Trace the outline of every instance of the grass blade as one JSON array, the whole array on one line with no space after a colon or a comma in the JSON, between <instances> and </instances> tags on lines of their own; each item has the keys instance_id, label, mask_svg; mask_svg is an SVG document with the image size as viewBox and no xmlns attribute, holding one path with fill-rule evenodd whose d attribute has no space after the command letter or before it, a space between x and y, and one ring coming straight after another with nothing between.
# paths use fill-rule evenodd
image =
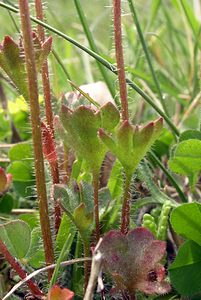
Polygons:
<instances>
[{"instance_id":1,"label":"grass blade","mask_svg":"<svg viewBox=\"0 0 201 300\"><path fill-rule=\"evenodd\" d=\"M59 256L57 260L56 266L53 273L49 286L49 289L56 283L59 271L59 270L61 263L64 259L65 256L66 258L67 253L69 250L74 238L74 237L75 236L70 233L67 238L64 244Z\"/></svg>"},{"instance_id":2,"label":"grass blade","mask_svg":"<svg viewBox=\"0 0 201 300\"><path fill-rule=\"evenodd\" d=\"M149 68L159 96L159 99L163 108L163 109L167 116L169 116L169 114L165 104L160 86L152 64L152 63L148 48L142 32L140 24L138 20L137 14L134 6L132 0L128 0L129 5L131 13L132 13L133 19L136 26L139 37L146 57Z\"/></svg>"},{"instance_id":3,"label":"grass blade","mask_svg":"<svg viewBox=\"0 0 201 300\"><path fill-rule=\"evenodd\" d=\"M79 42L75 40L69 36L58 30L48 24L37 19L33 17L30 17L32 21L43 26L48 30L56 34L72 44L77 47L89 54L92 57L97 60L108 69L112 72L117 75L117 71L116 66L112 64L95 52L79 43ZM145 101L152 106L157 113L162 117L163 117L167 124L168 124L172 131L175 135L179 136L179 132L177 128L173 123L169 117L155 104L151 97L150 97L135 83L134 82L127 78L126 80L127 84L139 94L140 94ZM0 1L0 6L10 10L14 12L15 13L19 13L19 10L14 7L1 2Z\"/></svg>"},{"instance_id":4,"label":"grass blade","mask_svg":"<svg viewBox=\"0 0 201 300\"><path fill-rule=\"evenodd\" d=\"M91 49L95 52L97 53L99 52L93 37L91 32L87 23L87 21L82 8L81 4L79 0L74 0L74 3L84 31ZM100 64L97 60L97 64L100 71L105 81L112 96L115 100L115 91L110 79L105 69L102 64Z\"/></svg>"}]
</instances>

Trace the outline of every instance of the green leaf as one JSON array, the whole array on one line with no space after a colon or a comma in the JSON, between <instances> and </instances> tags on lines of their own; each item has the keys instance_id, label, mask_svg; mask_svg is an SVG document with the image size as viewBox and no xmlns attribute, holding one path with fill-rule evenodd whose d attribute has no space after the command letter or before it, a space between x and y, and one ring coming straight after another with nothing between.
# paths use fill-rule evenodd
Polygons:
<instances>
[{"instance_id":1,"label":"green leaf","mask_svg":"<svg viewBox=\"0 0 201 300\"><path fill-rule=\"evenodd\" d=\"M128 178L132 178L132 175L142 159L146 154L146 153L155 141L159 136L162 130L163 126L163 120L164 119L160 118L153 122L150 122L145 126L141 128L132 125L126 120L119 126L115 132L116 136L113 138L108 134L101 129L99 131L99 136L102 141L114 155L118 158L121 163Z\"/></svg>"},{"instance_id":2,"label":"green leaf","mask_svg":"<svg viewBox=\"0 0 201 300\"><path fill-rule=\"evenodd\" d=\"M200 24L195 15L191 5L190 4L188 0L182 0L181 3L183 9L189 24L192 30L195 37L195 39L199 38L200 28ZM201 44L199 40L198 44L200 48L201 46Z\"/></svg>"},{"instance_id":3,"label":"green leaf","mask_svg":"<svg viewBox=\"0 0 201 300\"><path fill-rule=\"evenodd\" d=\"M159 0L153 0L155 1L151 1L151 11L150 22L150 26L152 25L157 16L157 14L161 4L161 1Z\"/></svg>"},{"instance_id":4,"label":"green leaf","mask_svg":"<svg viewBox=\"0 0 201 300\"><path fill-rule=\"evenodd\" d=\"M41 231L40 228L34 228L31 233L31 237L30 246L28 251L26 255L26 259L28 260L28 264L32 266L34 268L40 268L43 264L44 266L45 258L44 249L41 235Z\"/></svg>"},{"instance_id":5,"label":"green leaf","mask_svg":"<svg viewBox=\"0 0 201 300\"><path fill-rule=\"evenodd\" d=\"M123 188L123 180L122 171L122 167L121 163L117 160L116 160L112 169L108 183L108 187L110 191L112 199L119 198L121 195Z\"/></svg>"},{"instance_id":6,"label":"green leaf","mask_svg":"<svg viewBox=\"0 0 201 300\"><path fill-rule=\"evenodd\" d=\"M66 239L66 236L65 238L65 242L64 244L57 260L57 264L54 270L51 280L49 288L50 287L52 287L56 282L59 274L60 264L64 259L65 261L65 257L69 254L74 237L74 234L69 233Z\"/></svg>"},{"instance_id":7,"label":"green leaf","mask_svg":"<svg viewBox=\"0 0 201 300\"><path fill-rule=\"evenodd\" d=\"M181 141L183 142L179 143L174 153L174 156L170 158L169 162L168 162L170 170L172 171L179 174L184 175L189 175L196 172L200 172L201 170L201 140L193 139L188 139L190 140Z\"/></svg>"},{"instance_id":8,"label":"green leaf","mask_svg":"<svg viewBox=\"0 0 201 300\"><path fill-rule=\"evenodd\" d=\"M9 139L11 135L10 120L8 117L6 112L0 110L0 140L2 141L6 139L6 140L10 140Z\"/></svg>"},{"instance_id":9,"label":"green leaf","mask_svg":"<svg viewBox=\"0 0 201 300\"><path fill-rule=\"evenodd\" d=\"M18 195L19 196L25 198L33 197L33 188L35 185L35 180L29 180L31 181L26 182L28 181L15 181L13 182L13 186L15 190Z\"/></svg>"},{"instance_id":10,"label":"green leaf","mask_svg":"<svg viewBox=\"0 0 201 300\"><path fill-rule=\"evenodd\" d=\"M175 260L169 269L170 278L171 282L174 287L181 295L188 296L199 293L201 290L201 247L193 241L188 241L182 245L179 251Z\"/></svg>"},{"instance_id":11,"label":"green leaf","mask_svg":"<svg viewBox=\"0 0 201 300\"><path fill-rule=\"evenodd\" d=\"M70 219L65 213L62 218L58 233L57 232L56 243L56 249L59 251L61 251L65 243L67 237L68 237L70 233L72 237L73 236L74 236L76 232L76 229L74 225Z\"/></svg>"},{"instance_id":12,"label":"green leaf","mask_svg":"<svg viewBox=\"0 0 201 300\"><path fill-rule=\"evenodd\" d=\"M7 169L7 173L11 173L14 182L15 181L29 181L33 180L32 172L33 172L32 166L26 162L18 161L14 161L9 165Z\"/></svg>"},{"instance_id":13,"label":"green leaf","mask_svg":"<svg viewBox=\"0 0 201 300\"><path fill-rule=\"evenodd\" d=\"M12 255L18 259L24 258L28 252L31 240L31 232L30 228L27 223L24 222L19 220L15 220L17 221L12 221L8 223L1 225L0 226L0 238L4 243Z\"/></svg>"},{"instance_id":14,"label":"green leaf","mask_svg":"<svg viewBox=\"0 0 201 300\"><path fill-rule=\"evenodd\" d=\"M179 138L179 142L181 142L185 140L194 139L201 140L201 132L197 130L187 130L183 132L182 132Z\"/></svg>"},{"instance_id":15,"label":"green leaf","mask_svg":"<svg viewBox=\"0 0 201 300\"><path fill-rule=\"evenodd\" d=\"M90 171L97 173L99 170L105 155L106 151L105 147L100 141L97 135L98 130L101 124L100 114L95 114L92 109L82 105L77 108L73 113L64 105L62 105L61 111L60 115L61 121L69 137L70 143L74 149L78 157L82 157L86 162L90 169Z\"/></svg>"},{"instance_id":16,"label":"green leaf","mask_svg":"<svg viewBox=\"0 0 201 300\"><path fill-rule=\"evenodd\" d=\"M159 296L153 299L156 300L180 300L180 297L176 295L175 296L172 292L171 294Z\"/></svg>"},{"instance_id":17,"label":"green leaf","mask_svg":"<svg viewBox=\"0 0 201 300\"><path fill-rule=\"evenodd\" d=\"M63 206L67 212L72 213L74 210L79 204L79 194L74 192L73 189L63 184L55 184L54 187L54 193L55 199L60 200Z\"/></svg>"},{"instance_id":18,"label":"green leaf","mask_svg":"<svg viewBox=\"0 0 201 300\"><path fill-rule=\"evenodd\" d=\"M9 36L5 36L4 41L3 39L2 46L0 52L0 66L6 73L10 79L11 79L18 90L20 94L22 94L27 101L29 99L27 85L27 81L25 80L26 74L25 69L25 65L23 57L22 52L18 44L15 43L13 39Z\"/></svg>"},{"instance_id":19,"label":"green leaf","mask_svg":"<svg viewBox=\"0 0 201 300\"><path fill-rule=\"evenodd\" d=\"M1 197L0 200L0 213L10 213L11 209L12 210L14 202L14 200L11 194L7 193Z\"/></svg>"},{"instance_id":20,"label":"green leaf","mask_svg":"<svg viewBox=\"0 0 201 300\"><path fill-rule=\"evenodd\" d=\"M86 207L84 203L81 203L74 211L74 220L75 224L79 231L83 238L83 235L85 238L89 237L91 233L91 229L93 222L93 213L89 213L86 209Z\"/></svg>"},{"instance_id":21,"label":"green leaf","mask_svg":"<svg viewBox=\"0 0 201 300\"><path fill-rule=\"evenodd\" d=\"M177 233L188 239L192 240L197 243L201 246L201 221L200 223L201 217L201 204L197 203L187 203L189 204L185 204L181 205L173 210L171 214L171 218L170 218L172 226L176 233Z\"/></svg>"},{"instance_id":22,"label":"green leaf","mask_svg":"<svg viewBox=\"0 0 201 300\"><path fill-rule=\"evenodd\" d=\"M113 128L117 126L118 122L119 124L120 116L119 112L117 109L111 102L108 102L100 108L101 120L101 125L104 129L109 131L115 129Z\"/></svg>"},{"instance_id":23,"label":"green leaf","mask_svg":"<svg viewBox=\"0 0 201 300\"><path fill-rule=\"evenodd\" d=\"M109 205L110 202L111 204L112 199L110 191L108 187L104 187L100 189L98 194L99 206L99 213L101 217L105 212L106 212Z\"/></svg>"},{"instance_id":24,"label":"green leaf","mask_svg":"<svg viewBox=\"0 0 201 300\"><path fill-rule=\"evenodd\" d=\"M165 128L163 128L163 130L160 136L156 141L154 145L154 152L158 153L157 154L157 156L162 156L169 153L169 149L170 145L173 141L174 138L171 132Z\"/></svg>"},{"instance_id":25,"label":"green leaf","mask_svg":"<svg viewBox=\"0 0 201 300\"><path fill-rule=\"evenodd\" d=\"M38 227L39 223L39 216L36 212L35 214L31 213L33 214L21 214L19 217L19 219L25 222L29 225L30 229L32 230L36 227Z\"/></svg>"},{"instance_id":26,"label":"green leaf","mask_svg":"<svg viewBox=\"0 0 201 300\"><path fill-rule=\"evenodd\" d=\"M32 148L30 143L28 142L22 142L24 143L19 143L15 145L9 150L8 155L9 159L12 161L16 161L25 160L33 158Z\"/></svg>"}]
</instances>

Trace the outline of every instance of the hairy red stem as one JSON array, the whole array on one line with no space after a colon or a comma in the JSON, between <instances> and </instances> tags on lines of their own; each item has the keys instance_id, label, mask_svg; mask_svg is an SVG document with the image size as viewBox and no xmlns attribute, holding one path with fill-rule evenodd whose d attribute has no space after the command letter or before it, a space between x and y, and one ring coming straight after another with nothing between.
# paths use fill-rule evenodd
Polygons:
<instances>
[{"instance_id":1,"label":"hairy red stem","mask_svg":"<svg viewBox=\"0 0 201 300\"><path fill-rule=\"evenodd\" d=\"M54 205L54 213L55 231L57 235L60 226L61 220L61 209L60 205L54 197L53 195ZM50 164L52 178L53 184L58 184L59 182L59 177L58 162L56 161Z\"/></svg>"},{"instance_id":2,"label":"hairy red stem","mask_svg":"<svg viewBox=\"0 0 201 300\"><path fill-rule=\"evenodd\" d=\"M122 110L122 117L123 121L129 119L128 110L127 91L125 74L124 63L123 51L122 40L121 18L121 0L113 0L113 4L114 22L114 29L115 47L116 59L118 75L119 86Z\"/></svg>"},{"instance_id":3,"label":"hairy red stem","mask_svg":"<svg viewBox=\"0 0 201 300\"><path fill-rule=\"evenodd\" d=\"M47 123L50 128L52 132L54 132L53 121L53 115L51 103L51 93L49 77L49 73L47 60L46 59L42 66L42 76L43 90L45 102L46 118ZM36 18L42 21L44 20L42 1L40 0L35 0ZM37 29L40 40L43 42L45 41L45 33L44 28L40 25L38 25Z\"/></svg>"},{"instance_id":4,"label":"hairy red stem","mask_svg":"<svg viewBox=\"0 0 201 300\"><path fill-rule=\"evenodd\" d=\"M43 63L41 72L42 76L43 91L45 102L45 111L47 124L51 131L52 135L53 143L55 143L54 133L53 116L51 101L51 92L49 76L49 74L48 63L46 59L44 63ZM55 229L56 233L58 232L61 221L61 211L60 206L54 199L55 219ZM59 170L58 163L56 160L53 165L50 165L53 184L58 184L59 182ZM41 0L35 0L36 18L42 21L44 20L44 16L42 2ZM45 41L45 31L43 26L38 25L37 29L40 40L43 42Z\"/></svg>"},{"instance_id":5,"label":"hairy red stem","mask_svg":"<svg viewBox=\"0 0 201 300\"><path fill-rule=\"evenodd\" d=\"M49 164L51 171L52 178L53 184L58 184L59 182L59 174L58 165L57 161L58 161L56 149L52 131L51 130L48 126L47 127L43 121L41 124L42 135L43 149L43 153ZM53 199L54 203L54 212L55 230L56 234L58 232L61 220L61 211L59 203L55 199L53 194L51 194L51 199Z\"/></svg>"},{"instance_id":6,"label":"hairy red stem","mask_svg":"<svg viewBox=\"0 0 201 300\"><path fill-rule=\"evenodd\" d=\"M20 277L21 279L25 279L27 277L27 273L24 271L19 263L11 254L1 239L0 242L0 251L4 256L5 258ZM40 299L44 296L43 292L41 291L35 282L30 279L31 280L26 281L26 283L28 286L33 295Z\"/></svg>"},{"instance_id":7,"label":"hairy red stem","mask_svg":"<svg viewBox=\"0 0 201 300\"><path fill-rule=\"evenodd\" d=\"M19 4L21 24L23 39L27 75L29 92L29 97L32 131L33 143L35 162L35 168L36 182L38 201L40 217L40 221L44 246L46 263L48 265L54 263L54 255L51 235L49 218L48 213L48 209L46 188L45 179L44 164L42 148L41 126L40 113L40 108L38 98L38 88L36 68L34 50L31 29L30 16L28 0L19 0ZM50 279L52 272L51 270L48 274Z\"/></svg>"},{"instance_id":8,"label":"hairy red stem","mask_svg":"<svg viewBox=\"0 0 201 300\"><path fill-rule=\"evenodd\" d=\"M122 208L121 225L121 231L123 234L127 234L129 230L130 220L130 178L126 176L126 178L124 190L123 203Z\"/></svg>"}]
</instances>

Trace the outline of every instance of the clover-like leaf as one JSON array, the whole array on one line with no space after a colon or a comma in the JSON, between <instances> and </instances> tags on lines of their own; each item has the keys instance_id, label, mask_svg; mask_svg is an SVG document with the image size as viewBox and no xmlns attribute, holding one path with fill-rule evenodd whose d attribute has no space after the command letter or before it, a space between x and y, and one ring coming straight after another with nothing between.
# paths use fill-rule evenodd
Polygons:
<instances>
[{"instance_id":1,"label":"clover-like leaf","mask_svg":"<svg viewBox=\"0 0 201 300\"><path fill-rule=\"evenodd\" d=\"M173 228L176 233L183 236L185 238L192 240L201 246L201 226L200 222L201 216L201 203L197 203L193 202L195 203L189 203L183 204L175 208L172 212L170 220Z\"/></svg>"},{"instance_id":2,"label":"clover-like leaf","mask_svg":"<svg viewBox=\"0 0 201 300\"><path fill-rule=\"evenodd\" d=\"M174 261L169 268L170 279L173 286L181 295L186 296L191 296L201 292L201 280L200 282L201 274L201 248L198 244L191 240L188 240L181 246L176 257ZM200 297L196 298L200 300Z\"/></svg>"},{"instance_id":3,"label":"clover-like leaf","mask_svg":"<svg viewBox=\"0 0 201 300\"><path fill-rule=\"evenodd\" d=\"M195 139L189 139L183 141L179 143L168 163L171 170L172 171L179 174L184 175L190 175L201 171L201 140Z\"/></svg>"},{"instance_id":4,"label":"clover-like leaf","mask_svg":"<svg viewBox=\"0 0 201 300\"><path fill-rule=\"evenodd\" d=\"M30 228L27 223L24 222L20 220L15 220L17 221L12 221L5 224L0 225L0 238L13 256L20 259L25 257L28 251L30 246L31 236L31 232Z\"/></svg>"},{"instance_id":5,"label":"clover-like leaf","mask_svg":"<svg viewBox=\"0 0 201 300\"><path fill-rule=\"evenodd\" d=\"M109 135L102 129L99 130L99 137L112 153L117 156L123 167L128 177L131 177L133 173L137 167L139 163L151 146L159 136L162 130L163 124L163 119L161 118L153 122L152 122L141 128L131 125L128 121L124 121L119 127L116 131L116 136L113 138Z\"/></svg>"},{"instance_id":6,"label":"clover-like leaf","mask_svg":"<svg viewBox=\"0 0 201 300\"><path fill-rule=\"evenodd\" d=\"M132 296L138 290L146 294L164 294L171 290L169 283L165 279L165 270L163 266L160 262L164 256L166 251L166 242L155 240L153 234L145 228L140 227L130 231L125 235L118 231L113 230L106 234L99 248L99 249L103 256L103 261L106 271L112 275L118 289L123 290L127 290Z\"/></svg>"}]
</instances>

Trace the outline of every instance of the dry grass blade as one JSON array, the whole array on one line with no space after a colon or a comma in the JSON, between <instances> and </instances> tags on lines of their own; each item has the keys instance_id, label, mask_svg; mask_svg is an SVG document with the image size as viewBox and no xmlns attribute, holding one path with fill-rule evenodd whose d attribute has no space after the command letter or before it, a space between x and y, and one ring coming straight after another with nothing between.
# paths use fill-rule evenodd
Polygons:
<instances>
[{"instance_id":1,"label":"dry grass blade","mask_svg":"<svg viewBox=\"0 0 201 300\"><path fill-rule=\"evenodd\" d=\"M2 300L6 300L7 299L20 287L29 280L37 275L42 272L45 272L51 269L53 269L55 268L57 264L53 264L48 266L47 266L37 270L28 275L27 277L16 284L2 299ZM62 263L59 265L63 267L66 266L71 265L75 263L78 263L86 261L91 261L91 258L77 258L79 259L74 259L67 261L62 262Z\"/></svg>"}]
</instances>

